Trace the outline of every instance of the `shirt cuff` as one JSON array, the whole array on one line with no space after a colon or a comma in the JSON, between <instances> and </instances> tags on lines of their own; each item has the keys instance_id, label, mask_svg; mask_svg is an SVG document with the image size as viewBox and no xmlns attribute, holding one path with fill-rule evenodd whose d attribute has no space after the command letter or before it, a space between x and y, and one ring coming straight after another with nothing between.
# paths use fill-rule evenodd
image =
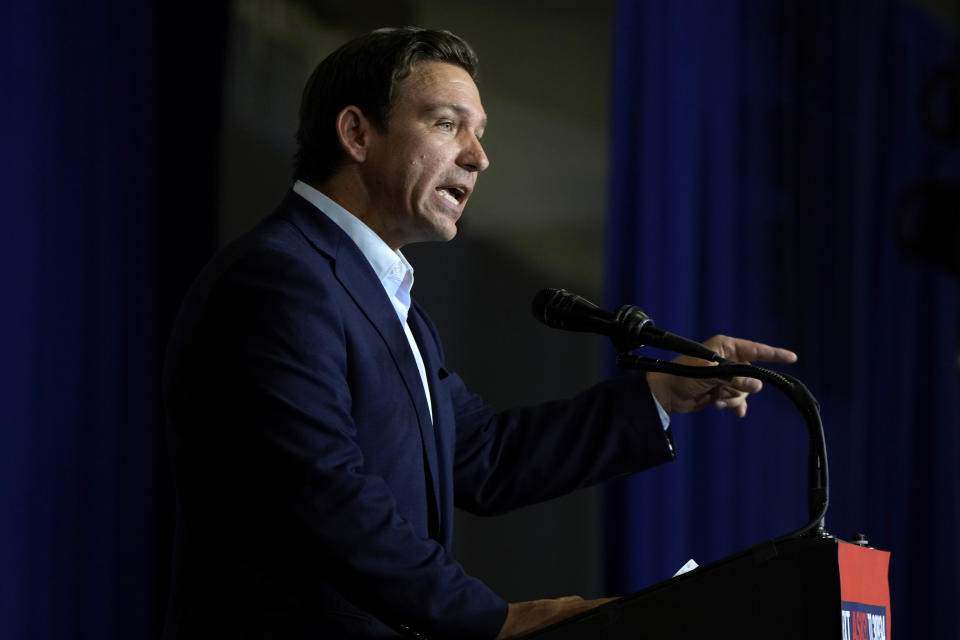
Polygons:
<instances>
[{"instance_id":1,"label":"shirt cuff","mask_svg":"<svg viewBox=\"0 0 960 640\"><path fill-rule=\"evenodd\" d=\"M670 416L664 409L659 402L656 397L651 390L650 392L659 415L663 428L666 432L670 425Z\"/></svg>"}]
</instances>

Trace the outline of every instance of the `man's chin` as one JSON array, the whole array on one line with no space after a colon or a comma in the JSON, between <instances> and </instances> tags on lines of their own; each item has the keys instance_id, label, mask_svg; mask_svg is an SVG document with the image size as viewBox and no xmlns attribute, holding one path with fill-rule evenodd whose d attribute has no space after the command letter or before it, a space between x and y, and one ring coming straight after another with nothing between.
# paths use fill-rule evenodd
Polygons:
<instances>
[{"instance_id":1,"label":"man's chin","mask_svg":"<svg viewBox=\"0 0 960 640\"><path fill-rule=\"evenodd\" d=\"M452 225L450 229L437 229L425 230L417 236L408 240L401 246L407 246L415 244L428 243L438 243L447 242L455 238L457 231L456 225Z\"/></svg>"},{"instance_id":2,"label":"man's chin","mask_svg":"<svg viewBox=\"0 0 960 640\"><path fill-rule=\"evenodd\" d=\"M446 242L452 240L457 234L458 229L456 221L448 218L445 218L438 223L431 225L429 229L424 229L424 241L433 242Z\"/></svg>"}]
</instances>

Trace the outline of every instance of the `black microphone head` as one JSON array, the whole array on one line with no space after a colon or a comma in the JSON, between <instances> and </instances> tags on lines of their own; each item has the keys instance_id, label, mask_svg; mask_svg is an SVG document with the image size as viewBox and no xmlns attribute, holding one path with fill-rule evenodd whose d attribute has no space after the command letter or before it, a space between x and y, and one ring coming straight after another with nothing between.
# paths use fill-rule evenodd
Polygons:
<instances>
[{"instance_id":1,"label":"black microphone head","mask_svg":"<svg viewBox=\"0 0 960 640\"><path fill-rule=\"evenodd\" d=\"M533 315L541 322L551 327L573 331L584 331L609 335L615 328L612 321L612 315L579 295L573 294L563 289L543 289L535 295L532 304Z\"/></svg>"},{"instance_id":2,"label":"black microphone head","mask_svg":"<svg viewBox=\"0 0 960 640\"><path fill-rule=\"evenodd\" d=\"M537 320L552 327L548 318L550 314L549 309L557 305L556 301L569 294L566 290L562 289L544 289L536 293L532 302L532 313Z\"/></svg>"},{"instance_id":3,"label":"black microphone head","mask_svg":"<svg viewBox=\"0 0 960 640\"><path fill-rule=\"evenodd\" d=\"M550 327L572 331L595 333L610 336L619 352L626 352L647 345L673 351L711 361L722 361L719 355L703 345L659 329L641 309L632 305L623 305L614 313L604 310L582 297L561 289L543 289L535 295L532 302L532 312L536 319Z\"/></svg>"}]
</instances>

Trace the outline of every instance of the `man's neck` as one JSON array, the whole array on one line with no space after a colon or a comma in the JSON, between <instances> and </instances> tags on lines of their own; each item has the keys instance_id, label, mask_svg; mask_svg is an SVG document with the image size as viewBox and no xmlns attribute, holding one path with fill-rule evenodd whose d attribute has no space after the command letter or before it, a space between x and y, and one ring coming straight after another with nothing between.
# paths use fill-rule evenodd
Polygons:
<instances>
[{"instance_id":1,"label":"man's neck","mask_svg":"<svg viewBox=\"0 0 960 640\"><path fill-rule=\"evenodd\" d=\"M402 245L391 236L382 216L383 212L373 205L369 190L355 167L349 166L339 171L327 181L319 185L312 182L304 181L312 187L323 193L370 228L394 250L399 250Z\"/></svg>"}]
</instances>

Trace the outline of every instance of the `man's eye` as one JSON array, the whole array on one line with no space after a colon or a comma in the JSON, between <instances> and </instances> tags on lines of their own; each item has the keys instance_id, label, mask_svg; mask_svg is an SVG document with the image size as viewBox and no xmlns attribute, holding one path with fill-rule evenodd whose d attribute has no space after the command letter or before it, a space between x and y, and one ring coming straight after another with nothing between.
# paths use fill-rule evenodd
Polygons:
<instances>
[{"instance_id":1,"label":"man's eye","mask_svg":"<svg viewBox=\"0 0 960 640\"><path fill-rule=\"evenodd\" d=\"M437 126L444 131L453 131L453 123L449 121L442 121L437 123Z\"/></svg>"}]
</instances>

